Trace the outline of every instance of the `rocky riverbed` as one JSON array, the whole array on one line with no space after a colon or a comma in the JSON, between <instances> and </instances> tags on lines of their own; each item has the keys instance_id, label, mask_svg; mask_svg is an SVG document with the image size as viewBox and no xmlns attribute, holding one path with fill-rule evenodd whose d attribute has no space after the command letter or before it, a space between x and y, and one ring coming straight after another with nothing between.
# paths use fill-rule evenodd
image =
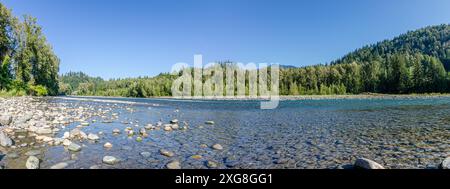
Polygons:
<instances>
[{"instance_id":1,"label":"rocky riverbed","mask_svg":"<svg viewBox=\"0 0 450 189\"><path fill-rule=\"evenodd\" d=\"M206 169L223 168L287 168L291 169L328 168L366 168L370 169L391 168L450 168L450 143L449 117L450 99L446 99L435 105L419 104L396 104L386 109L378 107L381 101L369 102L369 106L362 106L356 101L358 108L329 108L333 101L326 101L322 103L284 104L275 112L252 109L253 103L241 108L243 102L221 102L217 104L210 102L167 102L163 100L123 99L90 99L16 97L14 98L0 98L0 167L4 169L61 169L162 168L174 169L187 168Z\"/></svg>"}]
</instances>

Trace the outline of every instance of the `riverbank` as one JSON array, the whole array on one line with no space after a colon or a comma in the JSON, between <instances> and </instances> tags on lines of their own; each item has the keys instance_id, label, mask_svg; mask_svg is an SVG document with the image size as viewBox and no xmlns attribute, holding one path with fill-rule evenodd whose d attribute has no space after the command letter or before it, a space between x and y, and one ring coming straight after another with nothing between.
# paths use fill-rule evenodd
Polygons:
<instances>
[{"instance_id":1,"label":"riverbank","mask_svg":"<svg viewBox=\"0 0 450 189\"><path fill-rule=\"evenodd\" d=\"M191 103L184 106L172 103L162 107L136 99L126 102L114 99L90 99L63 97L13 97L0 99L0 167L8 169L43 168L93 169L126 168L193 168L198 169L221 168L285 168L289 169L300 168L352 168L357 167L374 169L383 168L429 168L450 167L448 155L450 141L446 140L448 121L446 117L449 111L440 103L434 107L411 104L411 110L404 107L391 109L387 112L383 109L368 110L364 109L339 110L317 109L293 109L268 111L224 110L231 106L226 102L218 108L216 103L213 107L197 108ZM422 99L448 97L439 95L420 96ZM413 121L418 115L422 116L419 121ZM420 97L412 95L401 99ZM301 107L296 104L289 107ZM337 106L343 106L345 102Z\"/></svg>"}]
</instances>

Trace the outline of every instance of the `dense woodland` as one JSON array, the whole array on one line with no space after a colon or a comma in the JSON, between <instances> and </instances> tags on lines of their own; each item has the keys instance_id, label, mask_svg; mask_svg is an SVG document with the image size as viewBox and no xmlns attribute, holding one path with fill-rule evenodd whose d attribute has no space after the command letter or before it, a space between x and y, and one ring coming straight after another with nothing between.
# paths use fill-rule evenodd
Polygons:
<instances>
[{"instance_id":1,"label":"dense woodland","mask_svg":"<svg viewBox=\"0 0 450 189\"><path fill-rule=\"evenodd\" d=\"M13 16L10 10L0 3L0 90L0 94L5 95L5 94L13 96L18 95L55 95L59 93L58 85L59 59L54 53L51 46L47 42L41 28L37 23L36 19L30 16L24 16L22 20Z\"/></svg>"},{"instance_id":2,"label":"dense woodland","mask_svg":"<svg viewBox=\"0 0 450 189\"><path fill-rule=\"evenodd\" d=\"M376 93L406 94L415 93L450 93L450 24L437 26L429 27L406 33L392 40L387 40L357 50L329 64L310 66L299 68L288 66L282 66L280 73L280 95L313 95ZM61 94L116 96L145 97L171 95L171 85L177 75L163 74L153 77L105 80L90 77L80 72L61 75ZM224 63L233 64L228 62Z\"/></svg>"}]
</instances>

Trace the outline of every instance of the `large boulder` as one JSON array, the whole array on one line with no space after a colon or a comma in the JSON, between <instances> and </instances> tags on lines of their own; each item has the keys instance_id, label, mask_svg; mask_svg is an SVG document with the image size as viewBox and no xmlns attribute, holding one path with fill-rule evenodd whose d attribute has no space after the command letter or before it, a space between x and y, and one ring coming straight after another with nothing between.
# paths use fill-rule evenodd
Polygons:
<instances>
[{"instance_id":1,"label":"large boulder","mask_svg":"<svg viewBox=\"0 0 450 189\"><path fill-rule=\"evenodd\" d=\"M31 156L27 159L26 164L26 168L29 169L39 169L40 165L40 161L37 157L33 156Z\"/></svg>"},{"instance_id":2,"label":"large boulder","mask_svg":"<svg viewBox=\"0 0 450 189\"><path fill-rule=\"evenodd\" d=\"M13 140L7 136L4 132L0 131L0 145L4 147L8 147L13 145Z\"/></svg>"},{"instance_id":3,"label":"large boulder","mask_svg":"<svg viewBox=\"0 0 450 189\"><path fill-rule=\"evenodd\" d=\"M376 162L369 159L364 158L360 158L356 160L355 164L355 168L368 169L385 169L384 167Z\"/></svg>"},{"instance_id":4,"label":"large boulder","mask_svg":"<svg viewBox=\"0 0 450 189\"><path fill-rule=\"evenodd\" d=\"M446 157L440 165L440 168L443 169L450 169L450 157L447 157L447 159Z\"/></svg>"}]
</instances>

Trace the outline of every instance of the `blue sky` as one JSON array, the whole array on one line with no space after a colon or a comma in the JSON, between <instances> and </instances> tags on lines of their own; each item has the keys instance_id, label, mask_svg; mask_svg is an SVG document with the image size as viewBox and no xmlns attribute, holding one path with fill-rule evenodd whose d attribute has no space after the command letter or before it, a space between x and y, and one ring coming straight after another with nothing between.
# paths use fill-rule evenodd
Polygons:
<instances>
[{"instance_id":1,"label":"blue sky","mask_svg":"<svg viewBox=\"0 0 450 189\"><path fill-rule=\"evenodd\" d=\"M191 0L39 0L0 0L17 15L29 14L38 18L38 22L43 28L48 40L61 60L61 73L72 71L82 71L91 75L107 78L146 76L154 76L161 72L168 72L173 64L180 62L193 63L193 54L202 54L205 62L224 60L231 60L244 63L253 62L277 63L285 65L301 66L329 62L365 45L392 38L407 31L438 24L450 23L450 1L445 0L312 0Z\"/></svg>"}]
</instances>

